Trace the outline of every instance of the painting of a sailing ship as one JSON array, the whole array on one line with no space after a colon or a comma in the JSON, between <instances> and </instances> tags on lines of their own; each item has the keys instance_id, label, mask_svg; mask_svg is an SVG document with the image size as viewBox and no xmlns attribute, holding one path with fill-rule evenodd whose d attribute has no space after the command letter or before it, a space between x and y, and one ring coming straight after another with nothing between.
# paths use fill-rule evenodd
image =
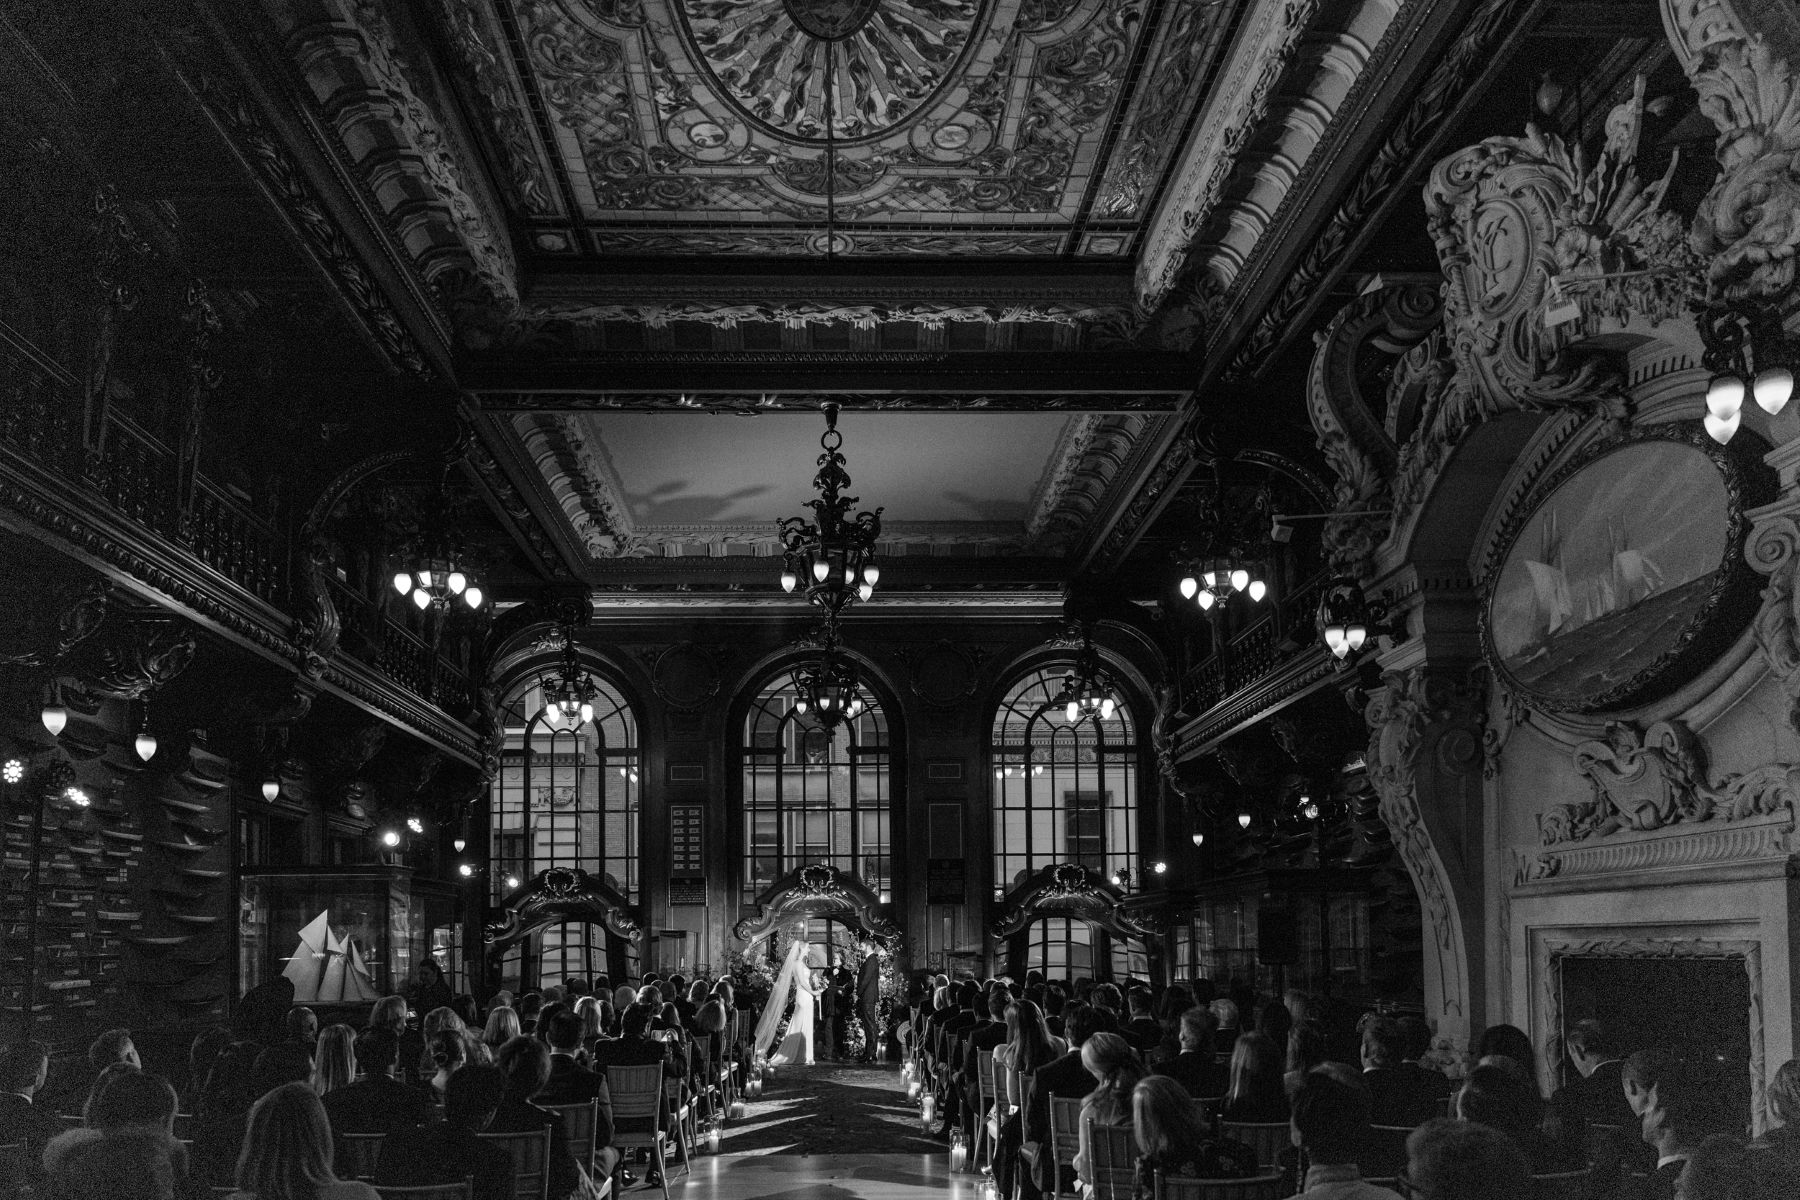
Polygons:
<instances>
[{"instance_id":1,"label":"painting of a sailing ship","mask_svg":"<svg viewBox=\"0 0 1800 1200\"><path fill-rule=\"evenodd\" d=\"M1601 456L1563 482L1529 518L1511 544L1492 593L1489 616L1492 645L1500 663L1519 685L1541 696L1576 703L1584 697L1606 694L1632 681L1674 647L1709 595L1726 554L1731 518L1724 480L1705 452L1671 441L1646 441Z\"/></svg>"}]
</instances>

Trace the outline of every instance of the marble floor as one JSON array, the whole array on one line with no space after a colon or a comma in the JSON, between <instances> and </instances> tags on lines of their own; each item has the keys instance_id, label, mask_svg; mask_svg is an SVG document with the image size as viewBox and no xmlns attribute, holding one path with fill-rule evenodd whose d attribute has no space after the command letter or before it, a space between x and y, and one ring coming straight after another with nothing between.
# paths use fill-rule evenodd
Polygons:
<instances>
[{"instance_id":1,"label":"marble floor","mask_svg":"<svg viewBox=\"0 0 1800 1200\"><path fill-rule=\"evenodd\" d=\"M722 1155L698 1158L693 1175L674 1180L670 1186L671 1200L921 1200L981 1200L983 1176L949 1173L947 1154ZM627 1194L635 1200L660 1200L659 1192L638 1187Z\"/></svg>"}]
</instances>

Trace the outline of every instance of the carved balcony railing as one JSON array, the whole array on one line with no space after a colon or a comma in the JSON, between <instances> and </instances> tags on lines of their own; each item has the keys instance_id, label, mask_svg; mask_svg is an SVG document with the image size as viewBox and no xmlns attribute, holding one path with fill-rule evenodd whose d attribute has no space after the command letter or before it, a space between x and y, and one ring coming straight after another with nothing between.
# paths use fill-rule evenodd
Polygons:
<instances>
[{"instance_id":1,"label":"carved balcony railing","mask_svg":"<svg viewBox=\"0 0 1800 1200\"><path fill-rule=\"evenodd\" d=\"M176 452L121 413L108 412L93 451L86 442L76 380L0 323L0 464L15 467L6 494L59 534L79 542L160 591L173 592L275 655L289 655L296 600L289 532L205 476L196 476L184 507ZM440 713L425 720L435 734L466 742L468 729L445 726L442 713L467 714L474 693L467 675L412 632L386 617L377 606L335 579L326 582L346 635L342 650ZM369 698L367 673L352 691Z\"/></svg>"},{"instance_id":2,"label":"carved balcony railing","mask_svg":"<svg viewBox=\"0 0 1800 1200\"><path fill-rule=\"evenodd\" d=\"M1184 709L1199 714L1176 733L1179 752L1204 746L1299 694L1330 675L1331 663L1318 638L1314 626L1316 610L1332 575L1323 571L1279 595L1266 610L1219 642L1214 653L1183 675L1181 693Z\"/></svg>"}]
</instances>

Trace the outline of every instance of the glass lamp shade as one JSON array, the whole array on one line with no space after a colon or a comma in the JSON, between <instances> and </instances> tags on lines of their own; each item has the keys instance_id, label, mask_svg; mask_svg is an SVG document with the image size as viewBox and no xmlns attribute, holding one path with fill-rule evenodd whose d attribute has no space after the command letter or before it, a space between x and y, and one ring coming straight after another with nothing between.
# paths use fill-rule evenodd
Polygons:
<instances>
[{"instance_id":1,"label":"glass lamp shade","mask_svg":"<svg viewBox=\"0 0 1800 1200\"><path fill-rule=\"evenodd\" d=\"M1237 822L1240 829L1247 830L1251 823L1252 817L1246 810L1237 814Z\"/></svg>"},{"instance_id":2,"label":"glass lamp shade","mask_svg":"<svg viewBox=\"0 0 1800 1200\"><path fill-rule=\"evenodd\" d=\"M1345 627L1341 625L1327 625L1323 631L1323 637L1328 649L1335 657L1342 658L1347 654L1350 648L1348 642Z\"/></svg>"},{"instance_id":3,"label":"glass lamp shade","mask_svg":"<svg viewBox=\"0 0 1800 1200\"><path fill-rule=\"evenodd\" d=\"M432 573L428 570L419 570L416 575L418 587L422 589L429 589L432 585Z\"/></svg>"},{"instance_id":4,"label":"glass lamp shade","mask_svg":"<svg viewBox=\"0 0 1800 1200\"><path fill-rule=\"evenodd\" d=\"M145 762L150 761L156 753L158 746L158 742L155 736L147 731L142 731L136 737L134 743L134 749L140 759Z\"/></svg>"},{"instance_id":5,"label":"glass lamp shade","mask_svg":"<svg viewBox=\"0 0 1800 1200\"><path fill-rule=\"evenodd\" d=\"M465 601L471 609L479 609L484 599L484 594L481 588L477 586L469 586L463 594Z\"/></svg>"},{"instance_id":6,"label":"glass lamp shade","mask_svg":"<svg viewBox=\"0 0 1800 1200\"><path fill-rule=\"evenodd\" d=\"M1735 417L1741 410L1746 390L1743 378L1729 374L1721 374L1713 377L1709 382L1705 397L1706 406L1710 415L1722 421Z\"/></svg>"},{"instance_id":7,"label":"glass lamp shade","mask_svg":"<svg viewBox=\"0 0 1800 1200\"><path fill-rule=\"evenodd\" d=\"M1202 577L1203 581L1208 589L1214 588L1218 582L1218 572L1211 570L1207 570Z\"/></svg>"},{"instance_id":8,"label":"glass lamp shade","mask_svg":"<svg viewBox=\"0 0 1800 1200\"><path fill-rule=\"evenodd\" d=\"M1345 632L1345 640L1349 650L1354 651L1360 650L1366 642L1368 633L1367 627L1358 623L1349 625Z\"/></svg>"},{"instance_id":9,"label":"glass lamp shade","mask_svg":"<svg viewBox=\"0 0 1800 1200\"><path fill-rule=\"evenodd\" d=\"M431 600L429 593L422 588L415 589L412 595L413 601L418 609L423 610L430 606Z\"/></svg>"},{"instance_id":10,"label":"glass lamp shade","mask_svg":"<svg viewBox=\"0 0 1800 1200\"><path fill-rule=\"evenodd\" d=\"M1267 586L1261 579L1251 581L1247 590L1252 602L1260 602L1267 593Z\"/></svg>"},{"instance_id":11,"label":"glass lamp shade","mask_svg":"<svg viewBox=\"0 0 1800 1200\"><path fill-rule=\"evenodd\" d=\"M280 794L280 782L274 778L268 778L261 785L261 793L266 802L274 802Z\"/></svg>"},{"instance_id":12,"label":"glass lamp shade","mask_svg":"<svg viewBox=\"0 0 1800 1200\"><path fill-rule=\"evenodd\" d=\"M852 586L856 584L856 575L853 567L846 566L844 570L844 583L846 587Z\"/></svg>"},{"instance_id":13,"label":"glass lamp shade","mask_svg":"<svg viewBox=\"0 0 1800 1200\"><path fill-rule=\"evenodd\" d=\"M1215 593L1209 588L1200 591L1196 597L1196 602L1203 611L1210 610L1216 600Z\"/></svg>"},{"instance_id":14,"label":"glass lamp shade","mask_svg":"<svg viewBox=\"0 0 1800 1200\"><path fill-rule=\"evenodd\" d=\"M808 711L810 706L808 700L803 696L796 698L795 705L795 710L803 715Z\"/></svg>"},{"instance_id":15,"label":"glass lamp shade","mask_svg":"<svg viewBox=\"0 0 1800 1200\"><path fill-rule=\"evenodd\" d=\"M790 569L785 569L780 576L780 582L784 592L791 593L793 592L798 583L798 576Z\"/></svg>"},{"instance_id":16,"label":"glass lamp shade","mask_svg":"<svg viewBox=\"0 0 1800 1200\"><path fill-rule=\"evenodd\" d=\"M824 583L830 572L830 564L822 558L812 561L812 574L815 582Z\"/></svg>"},{"instance_id":17,"label":"glass lamp shade","mask_svg":"<svg viewBox=\"0 0 1800 1200\"><path fill-rule=\"evenodd\" d=\"M1196 831L1191 834L1191 841L1194 846L1198 847L1203 845L1205 840L1204 832Z\"/></svg>"},{"instance_id":18,"label":"glass lamp shade","mask_svg":"<svg viewBox=\"0 0 1800 1200\"><path fill-rule=\"evenodd\" d=\"M878 583L880 575L879 567L872 562L865 564L862 570L863 582L871 587Z\"/></svg>"},{"instance_id":19,"label":"glass lamp shade","mask_svg":"<svg viewBox=\"0 0 1800 1200\"><path fill-rule=\"evenodd\" d=\"M1077 721L1081 715L1079 703L1071 699L1066 705L1065 714L1066 718L1069 723L1073 723Z\"/></svg>"},{"instance_id":20,"label":"glass lamp shade","mask_svg":"<svg viewBox=\"0 0 1800 1200\"><path fill-rule=\"evenodd\" d=\"M1179 584L1180 593L1184 599L1193 599L1198 591L1198 582L1191 574L1182 578Z\"/></svg>"},{"instance_id":21,"label":"glass lamp shade","mask_svg":"<svg viewBox=\"0 0 1800 1200\"><path fill-rule=\"evenodd\" d=\"M1237 590L1244 590L1250 582L1250 576L1248 571L1242 568L1231 570L1230 577L1231 586Z\"/></svg>"},{"instance_id":22,"label":"glass lamp shade","mask_svg":"<svg viewBox=\"0 0 1800 1200\"><path fill-rule=\"evenodd\" d=\"M863 601L867 601L872 597L873 589L872 585L865 583L858 586L857 590L858 598Z\"/></svg>"},{"instance_id":23,"label":"glass lamp shade","mask_svg":"<svg viewBox=\"0 0 1800 1200\"><path fill-rule=\"evenodd\" d=\"M1753 382L1752 391L1758 406L1771 416L1779 414L1785 407L1793 393L1794 379L1792 371L1786 367L1776 366L1759 371Z\"/></svg>"},{"instance_id":24,"label":"glass lamp shade","mask_svg":"<svg viewBox=\"0 0 1800 1200\"><path fill-rule=\"evenodd\" d=\"M580 709L581 719L584 724L593 721L593 707L591 703L584 702Z\"/></svg>"},{"instance_id":25,"label":"glass lamp shade","mask_svg":"<svg viewBox=\"0 0 1800 1200\"><path fill-rule=\"evenodd\" d=\"M404 596L409 592L413 584L412 576L406 572L398 572L393 576L392 584L398 594Z\"/></svg>"},{"instance_id":26,"label":"glass lamp shade","mask_svg":"<svg viewBox=\"0 0 1800 1200\"><path fill-rule=\"evenodd\" d=\"M1115 708L1115 701L1111 696L1107 696L1101 701L1100 708L1100 714L1103 719L1111 719Z\"/></svg>"},{"instance_id":27,"label":"glass lamp shade","mask_svg":"<svg viewBox=\"0 0 1800 1200\"><path fill-rule=\"evenodd\" d=\"M61 704L48 704L43 707L40 714L41 721L47 731L53 736L59 736L68 723L68 710Z\"/></svg>"},{"instance_id":28,"label":"glass lamp shade","mask_svg":"<svg viewBox=\"0 0 1800 1200\"><path fill-rule=\"evenodd\" d=\"M399 833L394 830L390 829L382 832L380 839L383 846L390 848L397 847L400 843L401 839Z\"/></svg>"},{"instance_id":29,"label":"glass lamp shade","mask_svg":"<svg viewBox=\"0 0 1800 1200\"><path fill-rule=\"evenodd\" d=\"M463 852L466 848L467 842L465 838L458 837L453 840L453 849L459 853Z\"/></svg>"},{"instance_id":30,"label":"glass lamp shade","mask_svg":"<svg viewBox=\"0 0 1800 1200\"><path fill-rule=\"evenodd\" d=\"M1741 424L1741 413L1734 412L1727 418L1721 418L1709 412L1703 419L1703 424L1708 435L1721 445L1728 444Z\"/></svg>"},{"instance_id":31,"label":"glass lamp shade","mask_svg":"<svg viewBox=\"0 0 1800 1200\"><path fill-rule=\"evenodd\" d=\"M463 594L467 584L466 576L460 571L452 570L448 576L447 585L452 594Z\"/></svg>"}]
</instances>

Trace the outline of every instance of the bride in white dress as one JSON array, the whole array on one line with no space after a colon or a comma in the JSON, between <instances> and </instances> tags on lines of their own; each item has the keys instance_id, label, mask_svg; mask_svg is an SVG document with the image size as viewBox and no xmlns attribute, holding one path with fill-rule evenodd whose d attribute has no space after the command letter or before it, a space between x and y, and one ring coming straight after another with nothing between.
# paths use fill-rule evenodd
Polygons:
<instances>
[{"instance_id":1,"label":"bride in white dress","mask_svg":"<svg viewBox=\"0 0 1800 1200\"><path fill-rule=\"evenodd\" d=\"M754 1047L773 1064L815 1065L813 1041L815 999L821 991L815 981L815 968L802 926L792 942L755 1031ZM770 1049L775 1030L785 1009L790 990L793 996L794 1006L787 1034L771 1054Z\"/></svg>"}]
</instances>

